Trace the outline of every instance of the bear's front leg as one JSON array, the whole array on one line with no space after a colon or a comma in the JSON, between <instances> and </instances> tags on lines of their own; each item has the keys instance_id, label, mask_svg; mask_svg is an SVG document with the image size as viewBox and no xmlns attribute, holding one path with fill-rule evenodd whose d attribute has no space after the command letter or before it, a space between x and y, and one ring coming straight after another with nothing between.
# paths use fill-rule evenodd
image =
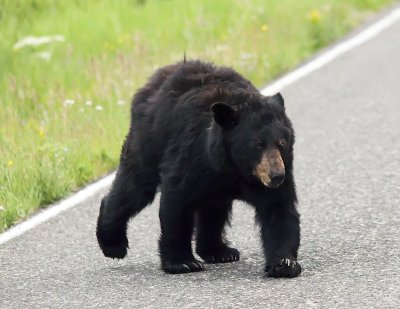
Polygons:
<instances>
[{"instance_id":1,"label":"bear's front leg","mask_svg":"<svg viewBox=\"0 0 400 309\"><path fill-rule=\"evenodd\" d=\"M161 268L167 273L175 274L192 272L205 270L203 264L194 258L191 246L191 242L194 223L194 214L192 208L184 203L180 195L174 192L162 192L160 204L160 212L159 212L161 227L161 235L159 241L159 252L161 260Z\"/></svg>"},{"instance_id":2,"label":"bear's front leg","mask_svg":"<svg viewBox=\"0 0 400 309\"><path fill-rule=\"evenodd\" d=\"M301 272L301 267L297 260L297 254L300 242L300 236L299 215L294 205L291 206L278 204L276 205L269 205L267 209L261 208L257 208L257 218L261 226L261 234L263 242L264 250L267 261L265 271L268 277L284 277L291 278L299 276Z\"/></svg>"}]
</instances>

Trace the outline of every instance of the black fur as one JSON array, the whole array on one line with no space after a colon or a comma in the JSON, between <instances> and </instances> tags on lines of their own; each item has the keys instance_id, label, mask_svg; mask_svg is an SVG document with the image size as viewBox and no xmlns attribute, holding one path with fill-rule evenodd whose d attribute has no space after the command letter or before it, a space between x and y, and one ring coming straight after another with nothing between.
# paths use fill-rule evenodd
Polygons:
<instances>
[{"instance_id":1,"label":"black fur","mask_svg":"<svg viewBox=\"0 0 400 309\"><path fill-rule=\"evenodd\" d=\"M292 169L294 134L291 124L285 113L283 97L279 94L266 98L247 80L231 69L195 61L186 61L159 69L145 86L136 93L132 104L130 129L123 146L116 178L109 193L102 201L97 226L97 238L105 256L113 258L124 258L127 252L128 242L126 235L128 220L153 201L158 185L161 190L160 212L161 234L159 241L159 251L162 269L169 273L180 273L204 270L203 264L194 258L191 246L192 235L195 227L197 243L196 251L203 260L209 263L231 262L239 260L239 251L230 247L224 236L224 226L228 224L233 200L237 199L245 201L255 208L257 221L260 226L266 261L265 272L271 277L294 277L300 275L301 267L296 261L300 238L299 215L296 209L297 202ZM284 182L276 188L266 187L254 174L254 169L260 162L263 151L278 149L285 166Z\"/></svg>"}]
</instances>

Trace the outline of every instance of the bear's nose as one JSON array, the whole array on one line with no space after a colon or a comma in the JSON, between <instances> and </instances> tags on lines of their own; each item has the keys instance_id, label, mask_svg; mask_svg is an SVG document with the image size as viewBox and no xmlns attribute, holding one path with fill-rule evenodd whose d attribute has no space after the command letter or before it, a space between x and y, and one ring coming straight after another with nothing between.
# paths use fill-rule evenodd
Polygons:
<instances>
[{"instance_id":1,"label":"bear's nose","mask_svg":"<svg viewBox=\"0 0 400 309\"><path fill-rule=\"evenodd\" d=\"M274 172L276 173L272 173L270 177L271 181L270 186L272 188L276 188L280 186L283 182L285 178L285 173L279 172Z\"/></svg>"}]
</instances>

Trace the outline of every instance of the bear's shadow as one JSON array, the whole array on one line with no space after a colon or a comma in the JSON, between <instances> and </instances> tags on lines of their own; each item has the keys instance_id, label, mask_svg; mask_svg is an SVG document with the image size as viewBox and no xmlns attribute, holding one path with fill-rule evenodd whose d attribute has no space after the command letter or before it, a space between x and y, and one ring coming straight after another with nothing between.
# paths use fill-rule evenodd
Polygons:
<instances>
[{"instance_id":1,"label":"bear's shadow","mask_svg":"<svg viewBox=\"0 0 400 309\"><path fill-rule=\"evenodd\" d=\"M171 278L183 280L187 278L191 280L202 279L211 280L226 279L230 279L234 278L252 280L265 276L264 274L263 267L264 263L261 256L256 263L253 258L240 260L241 261L230 263L208 264L204 262L205 271L174 275L164 273L161 269L159 262L155 263L152 261L143 261L139 263L131 262L133 263L102 267L99 271L117 276L124 277L147 278L148 281L151 278Z\"/></svg>"}]
</instances>

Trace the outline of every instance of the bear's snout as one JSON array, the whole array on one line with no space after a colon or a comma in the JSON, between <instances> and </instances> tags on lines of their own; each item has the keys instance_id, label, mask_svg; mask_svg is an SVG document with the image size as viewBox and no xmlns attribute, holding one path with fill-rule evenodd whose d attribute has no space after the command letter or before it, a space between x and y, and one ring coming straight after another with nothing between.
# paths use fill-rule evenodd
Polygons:
<instances>
[{"instance_id":1,"label":"bear's snout","mask_svg":"<svg viewBox=\"0 0 400 309\"><path fill-rule=\"evenodd\" d=\"M271 188L276 188L280 186L283 182L285 178L285 167L282 158L278 149L271 149L273 150L268 150L263 153L260 163L256 167L253 173L266 187Z\"/></svg>"},{"instance_id":2,"label":"bear's snout","mask_svg":"<svg viewBox=\"0 0 400 309\"><path fill-rule=\"evenodd\" d=\"M270 180L270 185L268 187L272 188L276 188L280 186L284 181L285 177L285 172L283 171L284 172L276 171L278 172L274 172L270 177L271 181Z\"/></svg>"}]
</instances>

